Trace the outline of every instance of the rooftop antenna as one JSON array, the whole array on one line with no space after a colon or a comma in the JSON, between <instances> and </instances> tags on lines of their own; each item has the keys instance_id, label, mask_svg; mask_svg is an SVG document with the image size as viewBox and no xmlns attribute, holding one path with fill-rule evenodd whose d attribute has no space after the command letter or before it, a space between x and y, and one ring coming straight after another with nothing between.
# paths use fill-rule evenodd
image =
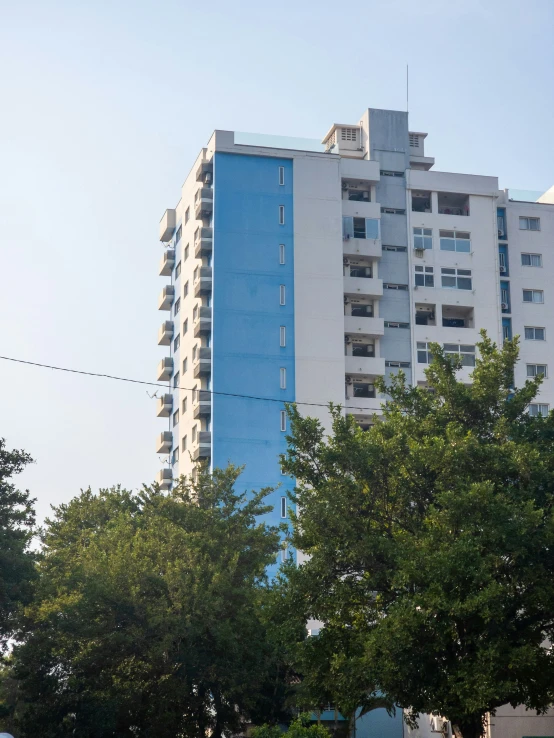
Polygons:
<instances>
[{"instance_id":1,"label":"rooftop antenna","mask_svg":"<svg viewBox=\"0 0 554 738\"><path fill-rule=\"evenodd\" d=\"M407 63L406 70L406 111L409 112L409 66Z\"/></svg>"}]
</instances>

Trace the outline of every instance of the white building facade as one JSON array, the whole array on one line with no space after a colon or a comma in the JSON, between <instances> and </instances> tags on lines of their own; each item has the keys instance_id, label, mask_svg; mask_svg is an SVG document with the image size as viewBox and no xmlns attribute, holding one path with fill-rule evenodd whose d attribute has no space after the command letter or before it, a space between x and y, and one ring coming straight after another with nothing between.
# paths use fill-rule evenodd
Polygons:
<instances>
[{"instance_id":1,"label":"white building facade","mask_svg":"<svg viewBox=\"0 0 554 738\"><path fill-rule=\"evenodd\" d=\"M155 451L168 459L157 480L166 489L182 474L190 474L197 459L221 468L229 461L246 467L240 483L243 488L277 487L268 500L273 507L267 521L278 524L288 517L286 491L294 482L281 474L278 455L286 450L287 421L284 402L296 402L302 412L329 424L328 402L340 404L365 428L379 412L383 398L375 391L375 379L403 370L410 383L424 385L430 343L437 342L463 360L461 376L469 381L481 328L497 343L516 334L521 336L521 359L516 372L516 385L539 372L546 377L531 413L546 413L554 403L549 367L554 371L554 252L554 189L534 202L513 201L508 191L500 191L496 177L434 171L434 159L425 153L425 133L410 131L406 112L368 109L355 124L333 124L321 143L216 130L185 179L178 204L165 212L160 225L160 239L164 247L159 274L166 278L158 303L164 318L157 339L163 350L156 378L168 386L157 402L160 427ZM513 736L554 736L553 722L540 717L536 726L525 718L526 731ZM377 734L400 737L407 732L401 720L387 719Z\"/></svg>"}]
</instances>

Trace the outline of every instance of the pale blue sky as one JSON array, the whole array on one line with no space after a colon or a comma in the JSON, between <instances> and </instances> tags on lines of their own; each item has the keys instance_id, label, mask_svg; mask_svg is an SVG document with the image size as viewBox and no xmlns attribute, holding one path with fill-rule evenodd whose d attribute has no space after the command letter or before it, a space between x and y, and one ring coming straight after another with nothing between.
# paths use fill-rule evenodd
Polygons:
<instances>
[{"instance_id":1,"label":"pale blue sky","mask_svg":"<svg viewBox=\"0 0 554 738\"><path fill-rule=\"evenodd\" d=\"M499 176L501 186L544 191L554 183L554 85L554 0L418 0L368 0L356 3L285 1L277 3L170 0L0 0L0 351L2 355L155 381L155 368L163 352L155 343L162 316L156 309L157 295L165 280L156 275L162 250L157 240L157 225L164 209L177 203L182 182L196 155L215 128L320 138L333 122L356 122L366 106L405 109L405 64L410 64L410 123L412 130L428 131L427 153L437 158L437 169ZM38 499L39 515L47 514L49 503L67 500L82 487L121 483L132 488L152 479L160 465L154 450L155 435L163 428L143 387L0 363L0 432L11 446L25 447L38 461L21 479Z\"/></svg>"}]
</instances>

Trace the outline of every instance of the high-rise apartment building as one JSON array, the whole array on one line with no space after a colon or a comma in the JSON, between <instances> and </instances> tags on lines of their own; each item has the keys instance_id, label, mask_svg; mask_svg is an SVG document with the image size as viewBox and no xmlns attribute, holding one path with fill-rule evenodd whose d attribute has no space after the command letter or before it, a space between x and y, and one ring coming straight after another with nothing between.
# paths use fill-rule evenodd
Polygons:
<instances>
[{"instance_id":1,"label":"high-rise apartment building","mask_svg":"<svg viewBox=\"0 0 554 738\"><path fill-rule=\"evenodd\" d=\"M430 343L437 342L462 359L460 375L469 383L481 327L497 342L517 334L521 336L521 358L516 374L517 385L540 372L545 378L539 398L528 411L543 414L554 404L554 391L548 368L554 371L554 188L531 203L499 190L497 177L434 171L434 159L425 152L426 133L410 131L406 112L368 109L355 124L334 124L320 142L215 131L186 178L178 204L163 215L159 232L164 249L159 274L167 278L158 307L167 314L159 332L158 344L166 348L156 378L169 384L158 402L157 416L164 419L155 450L169 458L157 481L166 489L178 475L191 473L194 461L205 458L215 467L231 461L246 467L240 483L243 488L277 487L270 497L272 523L288 518L286 491L292 482L281 474L278 455L286 449L287 419L283 403L295 401L303 412L328 423L328 402L341 403L363 428L372 423L383 401L374 387L375 378L403 370L411 383L424 385ZM514 711L504 719L502 736L519 735ZM379 735L402 735L402 724L390 719ZM529 731L532 721L522 718Z\"/></svg>"}]
</instances>

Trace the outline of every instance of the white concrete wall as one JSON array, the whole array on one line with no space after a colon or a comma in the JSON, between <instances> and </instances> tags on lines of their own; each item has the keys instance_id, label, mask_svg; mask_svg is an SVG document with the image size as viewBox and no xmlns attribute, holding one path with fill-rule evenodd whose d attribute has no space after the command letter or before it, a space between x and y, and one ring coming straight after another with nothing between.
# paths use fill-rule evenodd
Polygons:
<instances>
[{"instance_id":1,"label":"white concrete wall","mask_svg":"<svg viewBox=\"0 0 554 738\"><path fill-rule=\"evenodd\" d=\"M298 403L344 403L345 360L344 345L342 218L341 183L338 159L307 155L294 157L293 169L294 215L294 270L296 399ZM329 415L326 407L298 406L303 414L319 418L329 429ZM367 207L365 203L347 203Z\"/></svg>"},{"instance_id":2,"label":"white concrete wall","mask_svg":"<svg viewBox=\"0 0 554 738\"><path fill-rule=\"evenodd\" d=\"M544 364L548 366L549 374L543 383L537 402L548 403L554 410L554 209L554 205L517 202L508 202L507 207L508 250L512 316L512 335L520 335L520 360L515 373L516 386L521 386L526 380L526 363ZM534 341L524 340L524 326L546 327L546 341ZM523 303L523 289L538 289L544 291L544 304L533 304ZM540 231L519 230L519 216L540 217ZM541 253L543 268L521 266L521 253Z\"/></svg>"}]
</instances>

